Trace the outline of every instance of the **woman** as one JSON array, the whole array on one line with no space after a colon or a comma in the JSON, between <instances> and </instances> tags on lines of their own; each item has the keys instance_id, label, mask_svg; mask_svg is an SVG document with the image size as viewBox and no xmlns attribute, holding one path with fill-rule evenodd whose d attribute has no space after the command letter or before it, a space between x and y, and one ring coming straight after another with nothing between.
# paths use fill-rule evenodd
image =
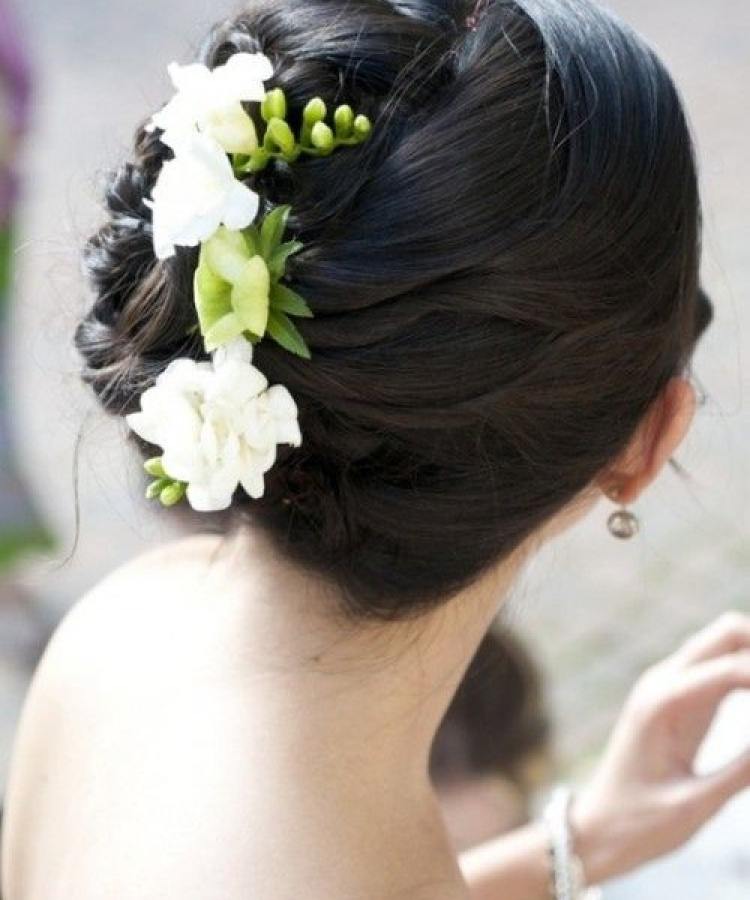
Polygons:
<instances>
[{"instance_id":1,"label":"woman","mask_svg":"<svg viewBox=\"0 0 750 900\"><path fill-rule=\"evenodd\" d=\"M750 622L739 614L724 616L646 673L633 690L594 779L548 816L456 859L427 773L433 736L478 646L526 562L537 549L610 497L620 504L610 528L620 537L636 531L630 507L653 483L686 435L696 410L688 364L712 313L698 286L699 208L692 145L674 85L640 38L587 0L523 0L482 5L434 0L280 0L255 4L211 34L200 56L209 69L171 70L178 96L137 134L135 154L109 184L108 220L86 249L96 302L75 333L87 380L109 412L124 416L155 480L148 495L190 512L194 534L151 551L112 573L75 606L51 641L31 689L18 736L8 795L3 874L6 900L65 898L394 898L539 900L573 895L678 847L750 780L748 755L711 775L694 774L692 760L723 696L750 685ZM356 140L339 147L316 99L349 107L335 126ZM253 68L268 82L265 95L237 72ZM277 244L285 204L294 247ZM252 230L256 204L263 209L264 241ZM278 313L296 311L294 332ZM286 290L268 287L283 271Z\"/></svg>"}]
</instances>

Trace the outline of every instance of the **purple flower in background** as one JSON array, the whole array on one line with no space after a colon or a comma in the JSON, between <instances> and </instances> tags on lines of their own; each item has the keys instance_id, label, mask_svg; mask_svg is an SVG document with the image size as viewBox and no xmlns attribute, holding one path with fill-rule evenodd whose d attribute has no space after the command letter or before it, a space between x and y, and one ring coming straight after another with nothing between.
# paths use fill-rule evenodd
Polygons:
<instances>
[{"instance_id":1,"label":"purple flower in background","mask_svg":"<svg viewBox=\"0 0 750 900\"><path fill-rule=\"evenodd\" d=\"M12 216L17 197L17 164L21 138L27 123L30 88L30 79L27 61L22 50L11 9L11 0L0 0L0 370L6 357L2 350L3 343L8 337L8 315L11 299L13 251ZM54 539L32 499L13 453L11 407L4 371L0 371L0 598L2 598L6 575L23 556L40 549L49 549L54 546Z\"/></svg>"},{"instance_id":2,"label":"purple flower in background","mask_svg":"<svg viewBox=\"0 0 750 900\"><path fill-rule=\"evenodd\" d=\"M26 125L30 91L30 74L27 60L20 43L10 0L0 0L0 231L7 224L16 195L16 178L14 170L17 142Z\"/></svg>"}]
</instances>

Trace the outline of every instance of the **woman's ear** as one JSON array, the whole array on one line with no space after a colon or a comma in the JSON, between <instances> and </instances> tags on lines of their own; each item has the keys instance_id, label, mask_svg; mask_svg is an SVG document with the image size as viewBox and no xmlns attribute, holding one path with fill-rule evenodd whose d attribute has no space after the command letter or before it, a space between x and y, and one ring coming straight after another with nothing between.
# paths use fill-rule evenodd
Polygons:
<instances>
[{"instance_id":1,"label":"woman's ear","mask_svg":"<svg viewBox=\"0 0 750 900\"><path fill-rule=\"evenodd\" d=\"M684 438L693 420L697 403L696 392L691 382L683 377L674 377L667 384L638 428L626 450L616 462L600 480L600 485L604 493L611 496L613 487L618 487L617 501L626 505L634 502L640 495L656 478Z\"/></svg>"}]
</instances>

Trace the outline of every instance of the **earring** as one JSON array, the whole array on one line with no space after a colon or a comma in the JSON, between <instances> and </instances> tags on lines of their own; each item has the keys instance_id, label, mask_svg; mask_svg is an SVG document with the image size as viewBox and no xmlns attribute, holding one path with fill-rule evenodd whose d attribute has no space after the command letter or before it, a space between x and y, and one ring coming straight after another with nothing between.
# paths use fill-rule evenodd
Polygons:
<instances>
[{"instance_id":1,"label":"earring","mask_svg":"<svg viewBox=\"0 0 750 900\"><path fill-rule=\"evenodd\" d=\"M614 512L609 516L607 523L610 533L614 536L621 539L631 539L638 533L640 525L638 518L623 506L621 509ZM613 501L617 501L621 494L621 490L619 486L615 486L609 491L608 495Z\"/></svg>"}]
</instances>

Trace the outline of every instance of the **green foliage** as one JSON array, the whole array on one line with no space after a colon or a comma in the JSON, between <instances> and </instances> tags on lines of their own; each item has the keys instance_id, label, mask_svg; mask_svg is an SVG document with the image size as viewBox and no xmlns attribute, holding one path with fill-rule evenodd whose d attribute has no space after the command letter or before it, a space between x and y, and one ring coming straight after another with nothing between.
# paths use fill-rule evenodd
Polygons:
<instances>
[{"instance_id":1,"label":"green foliage","mask_svg":"<svg viewBox=\"0 0 750 900\"><path fill-rule=\"evenodd\" d=\"M272 310L269 315L268 332L273 339L287 350L301 357L309 359L311 354L297 328L285 313L277 310Z\"/></svg>"}]
</instances>

